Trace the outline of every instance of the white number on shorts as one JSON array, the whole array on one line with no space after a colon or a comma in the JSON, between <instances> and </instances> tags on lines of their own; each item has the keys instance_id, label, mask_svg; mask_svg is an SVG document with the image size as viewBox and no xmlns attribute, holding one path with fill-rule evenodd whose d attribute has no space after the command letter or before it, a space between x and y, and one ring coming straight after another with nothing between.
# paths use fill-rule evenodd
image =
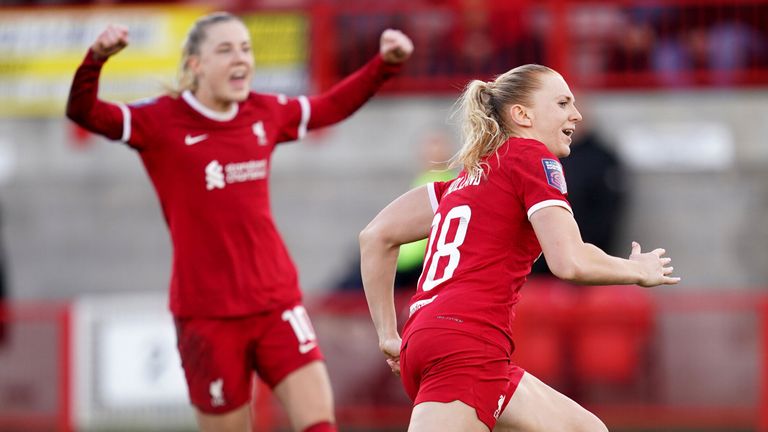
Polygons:
<instances>
[{"instance_id":1,"label":"white number on shorts","mask_svg":"<svg viewBox=\"0 0 768 432\"><path fill-rule=\"evenodd\" d=\"M447 214L445 220L441 222L441 216L438 212L433 219L427 255L425 259L425 265L429 262L429 267L422 284L423 291L429 291L439 284L451 278L459 263L460 257L460 252L458 248L463 244L466 234L471 216L471 208L467 205L462 205L452 208ZM441 278L435 279L439 261L443 257L448 257L448 262L445 267ZM445 241L452 222L458 218L458 224L454 238L449 242ZM432 252L432 248L435 241L437 237L437 242L434 254Z\"/></svg>"},{"instance_id":2,"label":"white number on shorts","mask_svg":"<svg viewBox=\"0 0 768 432\"><path fill-rule=\"evenodd\" d=\"M282 320L288 322L293 330L299 342L299 352L305 353L315 346L316 336L315 332L305 308L301 304L291 309L285 310L282 314Z\"/></svg>"}]
</instances>

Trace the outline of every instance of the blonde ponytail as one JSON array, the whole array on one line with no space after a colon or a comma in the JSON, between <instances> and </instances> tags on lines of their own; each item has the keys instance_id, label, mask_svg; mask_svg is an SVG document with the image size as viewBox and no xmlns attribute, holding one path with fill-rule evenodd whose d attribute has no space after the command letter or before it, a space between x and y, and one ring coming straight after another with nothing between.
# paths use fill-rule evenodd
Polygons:
<instances>
[{"instance_id":1,"label":"blonde ponytail","mask_svg":"<svg viewBox=\"0 0 768 432\"><path fill-rule=\"evenodd\" d=\"M463 146L452 160L452 166L460 165L470 176L479 176L484 172L485 158L493 153L512 136L513 132L510 128L504 114L506 107L516 104L529 106L533 92L541 87L540 73L557 73L553 70L543 65L527 64L513 69L497 77L494 81L488 82L474 80L469 83L457 102L457 112L460 116Z\"/></svg>"}]
</instances>

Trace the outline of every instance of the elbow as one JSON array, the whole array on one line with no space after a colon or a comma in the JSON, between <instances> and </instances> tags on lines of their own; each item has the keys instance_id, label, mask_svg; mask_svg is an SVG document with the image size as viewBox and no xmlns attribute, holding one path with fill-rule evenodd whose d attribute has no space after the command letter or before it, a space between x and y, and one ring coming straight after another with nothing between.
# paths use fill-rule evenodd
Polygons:
<instances>
[{"instance_id":1,"label":"elbow","mask_svg":"<svg viewBox=\"0 0 768 432\"><path fill-rule=\"evenodd\" d=\"M68 119L79 125L83 125L83 117L79 110L75 109L72 103L68 103L66 109L65 114Z\"/></svg>"},{"instance_id":2,"label":"elbow","mask_svg":"<svg viewBox=\"0 0 768 432\"><path fill-rule=\"evenodd\" d=\"M394 240L391 234L391 230L387 228L386 224L380 223L374 220L363 229L358 236L361 254L364 255L376 250L380 251L397 248L400 244Z\"/></svg>"},{"instance_id":3,"label":"elbow","mask_svg":"<svg viewBox=\"0 0 768 432\"><path fill-rule=\"evenodd\" d=\"M582 283L586 278L586 273L583 268L575 259L569 258L565 258L563 259L558 259L554 260L550 263L548 262L550 270L554 276L562 280L574 283Z\"/></svg>"},{"instance_id":4,"label":"elbow","mask_svg":"<svg viewBox=\"0 0 768 432\"><path fill-rule=\"evenodd\" d=\"M379 226L372 222L361 231L358 236L359 243L361 251L362 252L378 244L379 245L385 243L385 235L383 230Z\"/></svg>"},{"instance_id":5,"label":"elbow","mask_svg":"<svg viewBox=\"0 0 768 432\"><path fill-rule=\"evenodd\" d=\"M70 120L77 123L77 116L74 110L68 105L65 112L66 117Z\"/></svg>"}]
</instances>

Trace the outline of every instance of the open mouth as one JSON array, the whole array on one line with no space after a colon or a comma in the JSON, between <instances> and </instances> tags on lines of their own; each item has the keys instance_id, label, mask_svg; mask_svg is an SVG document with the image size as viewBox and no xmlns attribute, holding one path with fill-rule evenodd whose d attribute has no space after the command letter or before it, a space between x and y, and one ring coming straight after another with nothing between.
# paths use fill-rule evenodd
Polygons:
<instances>
[{"instance_id":1,"label":"open mouth","mask_svg":"<svg viewBox=\"0 0 768 432\"><path fill-rule=\"evenodd\" d=\"M230 74L230 79L243 79L246 77L247 73L245 70L238 70L240 71L235 71Z\"/></svg>"},{"instance_id":2,"label":"open mouth","mask_svg":"<svg viewBox=\"0 0 768 432\"><path fill-rule=\"evenodd\" d=\"M247 79L247 75L248 75L246 71L237 71L230 74L229 78L230 82L231 82L235 84L242 85Z\"/></svg>"},{"instance_id":3,"label":"open mouth","mask_svg":"<svg viewBox=\"0 0 768 432\"><path fill-rule=\"evenodd\" d=\"M575 129L572 128L562 129L562 133L567 136L570 137L572 136L575 130Z\"/></svg>"}]
</instances>

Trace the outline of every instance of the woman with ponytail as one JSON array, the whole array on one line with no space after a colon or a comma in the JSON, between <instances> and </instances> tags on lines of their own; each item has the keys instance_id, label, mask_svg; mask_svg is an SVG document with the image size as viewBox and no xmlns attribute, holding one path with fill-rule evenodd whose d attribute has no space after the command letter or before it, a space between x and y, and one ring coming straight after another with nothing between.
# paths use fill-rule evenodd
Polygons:
<instances>
[{"instance_id":1,"label":"woman with ponytail","mask_svg":"<svg viewBox=\"0 0 768 432\"><path fill-rule=\"evenodd\" d=\"M380 37L380 51L364 66L325 93L314 97L260 94L249 90L255 64L248 30L238 17L220 11L199 19L190 30L184 45L177 91L135 104L108 103L97 98L99 75L104 63L128 45L128 29L112 24L97 37L75 75L67 107L67 116L83 127L111 139L120 140L138 152L156 190L173 242L173 268L170 286L170 308L176 323L178 347L200 430L215 432L249 432L249 403L254 370L271 389L285 409L294 431L336 432L332 395L326 367L301 297L297 272L271 216L268 181L272 154L278 143L301 139L307 131L343 121L369 100L386 80L397 73L414 48L409 38L397 30L385 30Z\"/></svg>"},{"instance_id":2,"label":"woman with ponytail","mask_svg":"<svg viewBox=\"0 0 768 432\"><path fill-rule=\"evenodd\" d=\"M591 285L636 284L648 287L679 282L661 248L643 254L639 244L633 242L628 260L612 256L582 241L568 201L565 177L558 159L569 155L572 136L581 117L569 87L560 74L542 65L524 65L506 72L490 82L471 81L459 100L464 144L453 161L463 169L455 180L433 183L409 191L385 207L360 234L363 284L381 349L391 369L400 376L414 407L408 432L457 431L603 432L608 429L596 416L511 362L513 347L511 324L523 285L534 261L543 253L555 276L572 282ZM423 270L401 338L397 325L392 286L399 245L429 237Z\"/></svg>"}]
</instances>

